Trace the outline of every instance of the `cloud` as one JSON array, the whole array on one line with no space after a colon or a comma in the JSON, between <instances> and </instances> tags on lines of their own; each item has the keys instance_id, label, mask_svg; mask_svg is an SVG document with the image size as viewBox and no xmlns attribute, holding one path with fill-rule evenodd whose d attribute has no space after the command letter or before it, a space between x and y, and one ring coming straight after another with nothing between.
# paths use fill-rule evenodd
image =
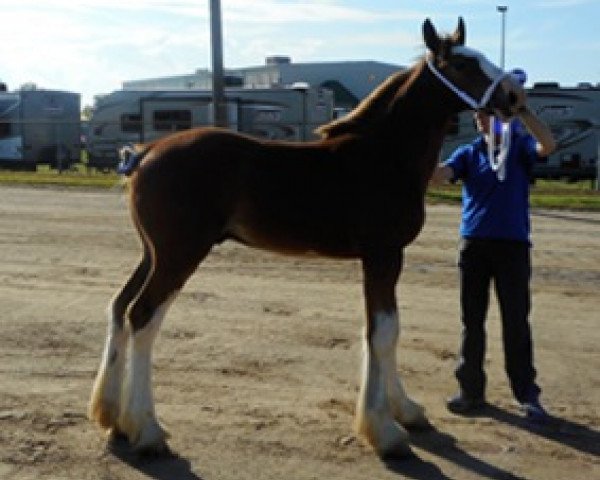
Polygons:
<instances>
[{"instance_id":1,"label":"cloud","mask_svg":"<svg viewBox=\"0 0 600 480\"><path fill-rule=\"evenodd\" d=\"M98 2L48 0L34 9L33 2L22 0L10 8L4 6L2 15L3 25L0 34L0 78L13 88L30 81L43 88L65 89L84 93L84 102L90 102L92 95L119 88L123 80L145 76L164 75L189 71L204 59L200 57L195 61L189 58L191 49L208 50L208 32L198 28L194 20L186 16L176 16L165 22L155 15L140 21L141 7L151 5L157 9L166 8L167 2L129 0L127 9L114 0L104 0L103 5L109 4L108 8L98 8ZM180 2L179 8L189 7L190 2Z\"/></svg>"},{"instance_id":2,"label":"cloud","mask_svg":"<svg viewBox=\"0 0 600 480\"><path fill-rule=\"evenodd\" d=\"M0 36L0 78L13 89L30 80L42 87L72 90L83 94L85 103L89 103L93 95L120 88L123 80L181 74L210 66L209 0L101 0L12 0L3 3ZM427 13L401 7L401 2L385 2L386 8L375 2L364 2L362 7L339 0L222 0L225 65L230 68L259 64L268 54L289 54L295 61L309 61L330 59L391 59L400 63L407 61L401 50L409 48L408 58L421 52L420 25ZM447 17L436 6L437 18ZM449 17L455 22L455 14Z\"/></svg>"}]
</instances>

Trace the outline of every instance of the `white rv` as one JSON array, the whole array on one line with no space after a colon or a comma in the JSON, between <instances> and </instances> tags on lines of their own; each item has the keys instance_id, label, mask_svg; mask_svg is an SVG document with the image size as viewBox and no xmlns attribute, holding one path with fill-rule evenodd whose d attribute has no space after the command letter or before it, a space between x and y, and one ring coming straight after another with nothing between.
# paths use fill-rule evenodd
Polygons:
<instances>
[{"instance_id":1,"label":"white rv","mask_svg":"<svg viewBox=\"0 0 600 480\"><path fill-rule=\"evenodd\" d=\"M535 178L566 178L571 180L596 178L600 135L600 87L593 87L589 85L581 85L577 87L561 87L555 83L540 83L527 90L528 102L537 115L549 125L558 144L555 152L535 166L532 173ZM443 160L458 146L469 142L477 135L471 113L462 113L451 127L446 139L442 153Z\"/></svg>"},{"instance_id":2,"label":"white rv","mask_svg":"<svg viewBox=\"0 0 600 480\"><path fill-rule=\"evenodd\" d=\"M72 164L80 161L81 146L80 113L80 95L76 93L50 90L24 90L9 92L0 90L0 167L15 169L35 170L38 164L48 164L55 168L66 169Z\"/></svg>"},{"instance_id":3,"label":"white rv","mask_svg":"<svg viewBox=\"0 0 600 480\"><path fill-rule=\"evenodd\" d=\"M181 90L159 91L137 90L119 90L97 99L89 125L87 142L89 167L101 169L113 169L119 161L117 151L123 144L149 142L173 132L199 126L212 125L212 92L208 90ZM228 125L230 129L263 138L304 141L313 138L315 128L333 119L333 94L329 89L309 87L304 84L285 88L251 89L225 89L228 115Z\"/></svg>"}]
</instances>

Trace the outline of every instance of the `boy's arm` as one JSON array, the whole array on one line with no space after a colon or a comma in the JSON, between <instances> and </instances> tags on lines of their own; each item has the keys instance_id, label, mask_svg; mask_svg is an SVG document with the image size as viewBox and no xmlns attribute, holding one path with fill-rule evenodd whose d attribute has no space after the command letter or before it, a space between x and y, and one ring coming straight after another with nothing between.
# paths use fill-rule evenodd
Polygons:
<instances>
[{"instance_id":1,"label":"boy's arm","mask_svg":"<svg viewBox=\"0 0 600 480\"><path fill-rule=\"evenodd\" d=\"M553 153L556 148L556 143L549 127L524 105L518 113L518 117L527 129L536 140L536 146L537 154L541 157L545 157Z\"/></svg>"},{"instance_id":2,"label":"boy's arm","mask_svg":"<svg viewBox=\"0 0 600 480\"><path fill-rule=\"evenodd\" d=\"M439 164L434 171L432 176L430 180L430 185L438 185L449 182L453 177L454 173L451 167L443 164Z\"/></svg>"}]
</instances>

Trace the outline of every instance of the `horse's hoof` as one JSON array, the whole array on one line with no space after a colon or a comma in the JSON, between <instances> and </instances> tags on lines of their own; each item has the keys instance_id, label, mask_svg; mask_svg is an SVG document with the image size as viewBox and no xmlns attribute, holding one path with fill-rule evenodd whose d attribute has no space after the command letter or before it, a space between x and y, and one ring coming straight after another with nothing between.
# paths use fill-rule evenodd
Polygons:
<instances>
[{"instance_id":1,"label":"horse's hoof","mask_svg":"<svg viewBox=\"0 0 600 480\"><path fill-rule=\"evenodd\" d=\"M382 459L391 458L405 458L411 455L408 432L398 423L392 420L384 421L372 416L369 422L365 422L357 425L357 432L361 433Z\"/></svg>"},{"instance_id":2,"label":"horse's hoof","mask_svg":"<svg viewBox=\"0 0 600 480\"><path fill-rule=\"evenodd\" d=\"M112 428L107 431L107 443L106 447L108 451L115 453L122 453L128 451L130 447L129 442L127 435L122 432L117 428Z\"/></svg>"},{"instance_id":3,"label":"horse's hoof","mask_svg":"<svg viewBox=\"0 0 600 480\"><path fill-rule=\"evenodd\" d=\"M107 430L107 442L110 444L117 444L121 443L128 442L128 438L126 434L116 427L114 427Z\"/></svg>"},{"instance_id":4,"label":"horse's hoof","mask_svg":"<svg viewBox=\"0 0 600 480\"><path fill-rule=\"evenodd\" d=\"M118 406L115 404L106 402L102 403L98 401L90 404L88 408L88 419L99 426L103 429L110 430L117 424L118 414Z\"/></svg>"}]
</instances>

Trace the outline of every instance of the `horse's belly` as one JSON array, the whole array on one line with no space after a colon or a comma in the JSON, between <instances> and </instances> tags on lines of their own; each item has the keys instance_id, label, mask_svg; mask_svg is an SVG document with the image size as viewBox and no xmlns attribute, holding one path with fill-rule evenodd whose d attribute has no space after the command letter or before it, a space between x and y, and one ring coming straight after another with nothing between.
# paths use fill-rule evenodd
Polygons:
<instances>
[{"instance_id":1,"label":"horse's belly","mask_svg":"<svg viewBox=\"0 0 600 480\"><path fill-rule=\"evenodd\" d=\"M285 254L304 256L326 256L340 258L351 258L359 256L360 252L358 245L352 235L345 233L346 229L320 229L316 226L310 225L301 226L282 223L257 225L250 222L237 222L227 228L227 236L246 245Z\"/></svg>"}]
</instances>

